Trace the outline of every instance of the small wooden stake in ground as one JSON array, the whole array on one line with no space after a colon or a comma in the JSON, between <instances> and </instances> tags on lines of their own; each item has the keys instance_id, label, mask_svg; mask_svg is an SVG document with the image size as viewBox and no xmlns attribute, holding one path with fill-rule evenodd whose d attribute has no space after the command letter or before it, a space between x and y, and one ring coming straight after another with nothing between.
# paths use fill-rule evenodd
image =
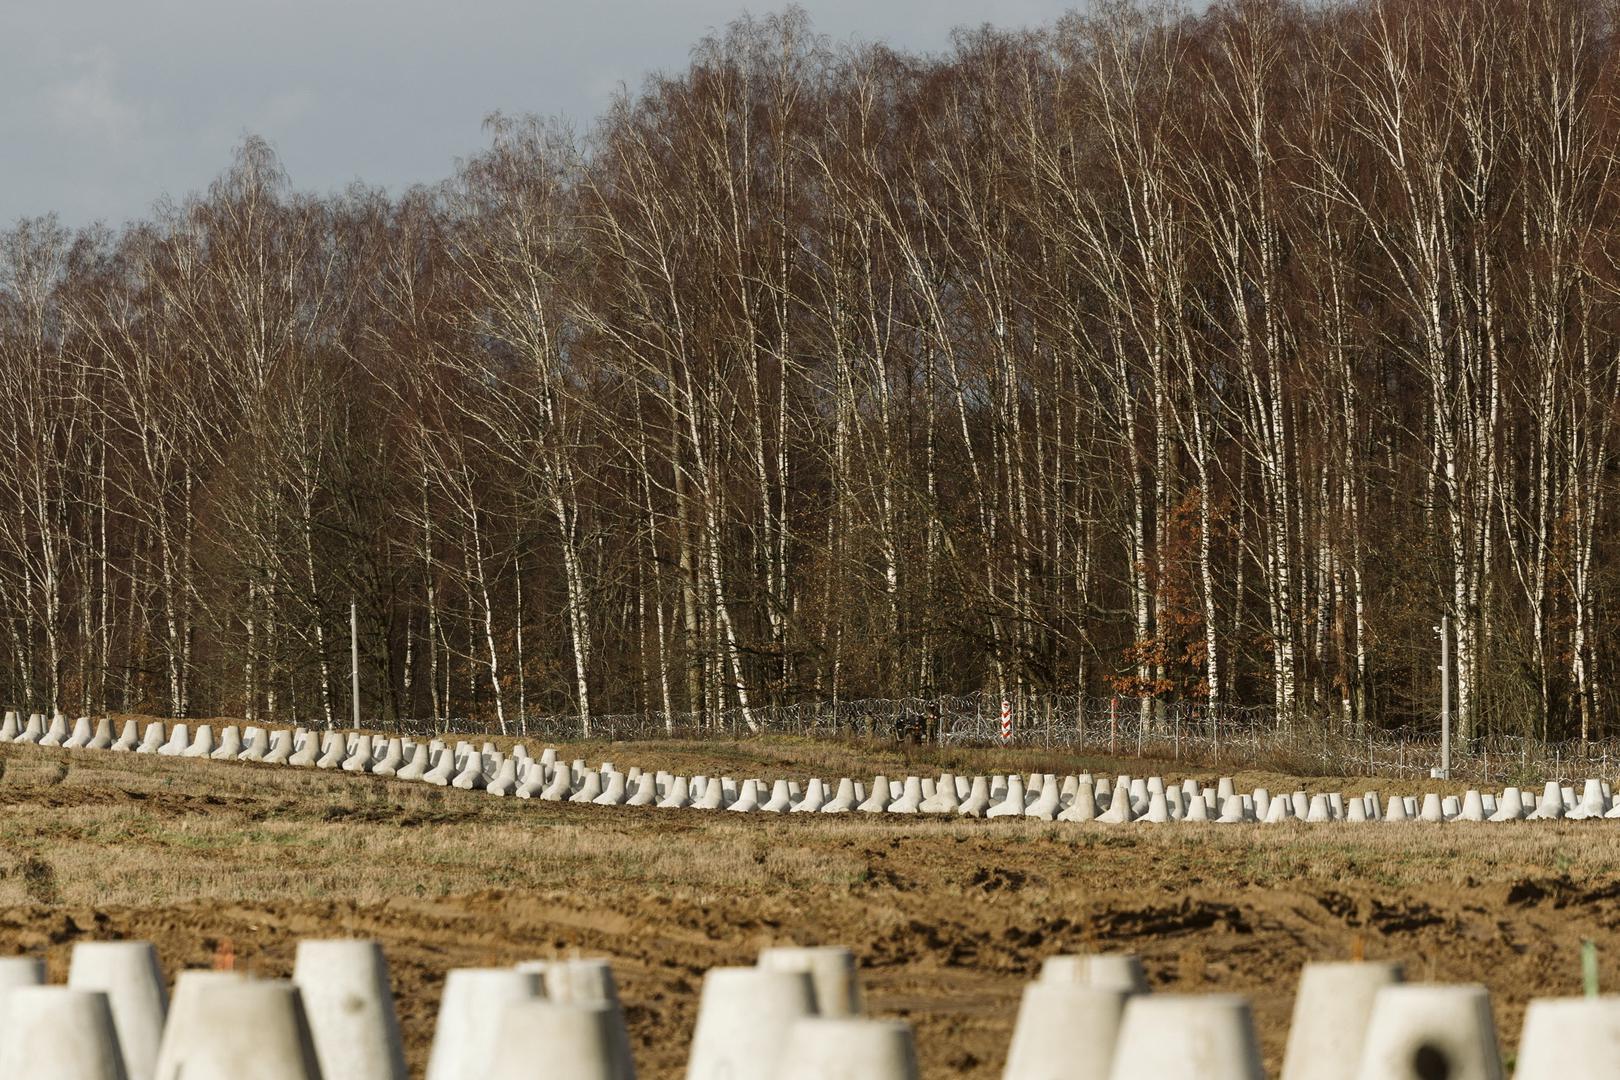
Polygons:
<instances>
[{"instance_id":1,"label":"small wooden stake in ground","mask_svg":"<svg viewBox=\"0 0 1620 1080\"><path fill-rule=\"evenodd\" d=\"M1597 949L1594 940L1584 940L1582 944L1582 967L1584 995L1589 998L1596 998L1599 993L1599 983Z\"/></svg>"}]
</instances>

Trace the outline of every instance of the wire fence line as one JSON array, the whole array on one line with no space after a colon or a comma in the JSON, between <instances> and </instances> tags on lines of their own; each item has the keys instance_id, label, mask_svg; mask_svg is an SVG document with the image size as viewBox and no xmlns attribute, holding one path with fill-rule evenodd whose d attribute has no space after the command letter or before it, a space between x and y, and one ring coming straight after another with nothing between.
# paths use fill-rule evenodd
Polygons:
<instances>
[{"instance_id":1,"label":"wire fence line","mask_svg":"<svg viewBox=\"0 0 1620 1080\"><path fill-rule=\"evenodd\" d=\"M990 693L951 696L827 701L729 710L716 714L618 714L593 716L589 737L608 740L744 738L756 735L785 735L806 738L898 738L910 732L926 733L944 746L1003 746L1101 755L1146 757L1212 766L1258 766L1305 774L1424 779L1440 761L1439 728L1357 731L1343 723L1303 720L1283 725L1267 707L1227 707L1216 711L1195 703L1053 694L1004 701ZM1551 743L1525 736L1491 735L1452 745L1452 778L1484 784L1584 779L1620 767L1620 740ZM507 735L566 742L585 735L579 716L560 715L523 716L508 723ZM501 733L496 722L466 718L400 720L398 730L416 736L492 736ZM1003 703L1011 720L1009 738L1002 738Z\"/></svg>"}]
</instances>

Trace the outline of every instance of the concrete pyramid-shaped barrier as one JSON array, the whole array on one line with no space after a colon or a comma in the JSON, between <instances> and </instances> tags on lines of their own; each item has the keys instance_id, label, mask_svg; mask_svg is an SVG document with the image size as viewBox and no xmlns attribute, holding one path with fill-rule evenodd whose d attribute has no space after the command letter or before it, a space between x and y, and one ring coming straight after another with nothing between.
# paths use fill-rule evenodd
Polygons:
<instances>
[{"instance_id":1,"label":"concrete pyramid-shaped barrier","mask_svg":"<svg viewBox=\"0 0 1620 1080\"><path fill-rule=\"evenodd\" d=\"M656 773L642 773L632 786L624 805L638 807L655 805L658 797Z\"/></svg>"},{"instance_id":2,"label":"concrete pyramid-shaped barrier","mask_svg":"<svg viewBox=\"0 0 1620 1080\"><path fill-rule=\"evenodd\" d=\"M107 994L98 991L52 986L31 986L14 989L7 996L4 1038L0 1040L0 1077L48 1080L126 1080Z\"/></svg>"},{"instance_id":3,"label":"concrete pyramid-shaped barrier","mask_svg":"<svg viewBox=\"0 0 1620 1080\"><path fill-rule=\"evenodd\" d=\"M1128 824L1136 819L1135 808L1129 796L1129 787L1116 784L1108 806L1095 820L1101 823L1114 825Z\"/></svg>"},{"instance_id":4,"label":"concrete pyramid-shaped barrier","mask_svg":"<svg viewBox=\"0 0 1620 1080\"><path fill-rule=\"evenodd\" d=\"M398 737L390 737L387 741L383 754L371 769L372 774L387 777L396 776L400 768L404 766L407 759L403 740Z\"/></svg>"},{"instance_id":5,"label":"concrete pyramid-shaped barrier","mask_svg":"<svg viewBox=\"0 0 1620 1080\"><path fill-rule=\"evenodd\" d=\"M1505 790L1496 810L1488 819L1493 822L1517 820L1523 816L1524 809L1522 796L1518 787L1510 787Z\"/></svg>"},{"instance_id":6,"label":"concrete pyramid-shaped barrier","mask_svg":"<svg viewBox=\"0 0 1620 1080\"><path fill-rule=\"evenodd\" d=\"M157 1056L167 1012L167 999L156 952L150 943L134 941L78 942L71 954L67 984L74 989L104 992L107 996L128 1080L152 1080L156 1072Z\"/></svg>"},{"instance_id":7,"label":"concrete pyramid-shaped barrier","mask_svg":"<svg viewBox=\"0 0 1620 1080\"><path fill-rule=\"evenodd\" d=\"M628 782L625 774L615 770L609 774L602 791L592 802L596 805L616 806L624 804L627 799Z\"/></svg>"},{"instance_id":8,"label":"concrete pyramid-shaped barrier","mask_svg":"<svg viewBox=\"0 0 1620 1080\"><path fill-rule=\"evenodd\" d=\"M977 819L982 819L989 810L991 803L988 778L982 775L977 775L972 780L968 794L959 804L957 812L959 816Z\"/></svg>"},{"instance_id":9,"label":"concrete pyramid-shaped barrier","mask_svg":"<svg viewBox=\"0 0 1620 1080\"><path fill-rule=\"evenodd\" d=\"M1029 802L1024 811L1024 816L1047 821L1055 820L1060 807L1061 791L1054 774L1043 774L1041 789L1033 801ZM1162 792L1159 797L1162 803Z\"/></svg>"},{"instance_id":10,"label":"concrete pyramid-shaped barrier","mask_svg":"<svg viewBox=\"0 0 1620 1080\"><path fill-rule=\"evenodd\" d=\"M918 813L923 797L921 782L919 777L912 775L905 778L901 794L892 800L887 808L887 813L912 815Z\"/></svg>"},{"instance_id":11,"label":"concrete pyramid-shaped barrier","mask_svg":"<svg viewBox=\"0 0 1620 1080\"><path fill-rule=\"evenodd\" d=\"M1334 820L1327 796L1322 794L1318 794L1311 797L1304 820L1308 823L1322 823Z\"/></svg>"},{"instance_id":12,"label":"concrete pyramid-shaped barrier","mask_svg":"<svg viewBox=\"0 0 1620 1080\"><path fill-rule=\"evenodd\" d=\"M591 803L603 793L603 788L601 774L593 770L586 770L581 778L578 789L571 794L567 801L571 803L580 804Z\"/></svg>"},{"instance_id":13,"label":"concrete pyramid-shaped barrier","mask_svg":"<svg viewBox=\"0 0 1620 1080\"><path fill-rule=\"evenodd\" d=\"M815 999L811 978L804 973L735 967L711 967L704 978L686 1072L687 1080L738 1080L742 1077L771 1077L793 1023L815 1014Z\"/></svg>"},{"instance_id":14,"label":"concrete pyramid-shaped barrier","mask_svg":"<svg viewBox=\"0 0 1620 1080\"><path fill-rule=\"evenodd\" d=\"M291 752L287 764L294 767L313 767L319 754L319 740L311 733L302 728L294 728L291 735Z\"/></svg>"},{"instance_id":15,"label":"concrete pyramid-shaped barrier","mask_svg":"<svg viewBox=\"0 0 1620 1080\"><path fill-rule=\"evenodd\" d=\"M20 987L44 985L46 981L46 974L43 960L33 956L8 956L0 958L0 1000L12 990Z\"/></svg>"},{"instance_id":16,"label":"concrete pyramid-shaped barrier","mask_svg":"<svg viewBox=\"0 0 1620 1080\"><path fill-rule=\"evenodd\" d=\"M180 1073L185 1054L198 1036L198 1029L211 1021L206 1005L215 990L221 987L246 981L246 977L237 971L186 970L178 973L175 980L174 991L161 1037L155 1072L158 1080L174 1080Z\"/></svg>"},{"instance_id":17,"label":"concrete pyramid-shaped barrier","mask_svg":"<svg viewBox=\"0 0 1620 1080\"><path fill-rule=\"evenodd\" d=\"M543 992L540 973L507 969L481 969L454 969L448 973L442 995L426 1072L424 1080L486 1080L496 1058L500 1022L507 1006L539 998Z\"/></svg>"},{"instance_id":18,"label":"concrete pyramid-shaped barrier","mask_svg":"<svg viewBox=\"0 0 1620 1080\"><path fill-rule=\"evenodd\" d=\"M1378 991L1374 999L1357 1075L1358 1080L1422 1080L1433 1075L1455 1080L1500 1080L1504 1077L1488 995L1483 986L1465 985L1416 984L1389 986Z\"/></svg>"},{"instance_id":19,"label":"concrete pyramid-shaped barrier","mask_svg":"<svg viewBox=\"0 0 1620 1080\"><path fill-rule=\"evenodd\" d=\"M579 1080L634 1080L635 1074L621 1012L615 1005L571 1003L537 999L508 1004L503 1011L496 1030L496 1048L489 1080L549 1080L555 1076Z\"/></svg>"},{"instance_id":20,"label":"concrete pyramid-shaped barrier","mask_svg":"<svg viewBox=\"0 0 1620 1080\"><path fill-rule=\"evenodd\" d=\"M1350 822L1364 822L1369 820L1366 802L1359 798L1350 800L1346 813L1346 820Z\"/></svg>"},{"instance_id":21,"label":"concrete pyramid-shaped barrier","mask_svg":"<svg viewBox=\"0 0 1620 1080\"><path fill-rule=\"evenodd\" d=\"M852 811L857 803L854 783L852 779L846 777L840 779L834 794L821 808L821 813L844 813ZM955 804L954 785L950 794L950 801Z\"/></svg>"},{"instance_id":22,"label":"concrete pyramid-shaped barrier","mask_svg":"<svg viewBox=\"0 0 1620 1080\"><path fill-rule=\"evenodd\" d=\"M1080 778L1073 798L1067 808L1058 815L1058 820L1068 822L1082 823L1096 820L1097 812L1093 783L1089 776Z\"/></svg>"},{"instance_id":23,"label":"concrete pyramid-shaped barrier","mask_svg":"<svg viewBox=\"0 0 1620 1080\"><path fill-rule=\"evenodd\" d=\"M518 768L518 760L514 757L509 757L503 760L493 779L488 782L486 789L489 794L498 797L503 797L511 795L515 792L518 782L517 772ZM621 789L622 796L622 777L620 777Z\"/></svg>"},{"instance_id":24,"label":"concrete pyramid-shaped barrier","mask_svg":"<svg viewBox=\"0 0 1620 1080\"><path fill-rule=\"evenodd\" d=\"M1361 1051L1376 994L1385 987L1400 983L1402 976L1398 963L1307 963L1302 970L1295 999L1280 1080L1354 1080L1358 1070Z\"/></svg>"},{"instance_id":25,"label":"concrete pyramid-shaped barrier","mask_svg":"<svg viewBox=\"0 0 1620 1080\"><path fill-rule=\"evenodd\" d=\"M24 744L39 744L46 734L45 720L42 714L34 713L29 716L25 729L13 741Z\"/></svg>"},{"instance_id":26,"label":"concrete pyramid-shaped barrier","mask_svg":"<svg viewBox=\"0 0 1620 1080\"><path fill-rule=\"evenodd\" d=\"M358 736L354 746L340 765L341 770L350 773L368 773L372 764L372 754L373 740L369 734L363 734Z\"/></svg>"},{"instance_id":27,"label":"concrete pyramid-shaped barrier","mask_svg":"<svg viewBox=\"0 0 1620 1080\"><path fill-rule=\"evenodd\" d=\"M1148 807L1141 820L1148 823L1159 824L1167 823L1171 821L1166 793L1162 792L1155 792L1150 794L1148 801Z\"/></svg>"},{"instance_id":28,"label":"concrete pyramid-shaped barrier","mask_svg":"<svg viewBox=\"0 0 1620 1080\"><path fill-rule=\"evenodd\" d=\"M1620 1059L1620 996L1585 998L1536 998L1529 1001L1525 1014L1514 1074L1515 1080L1568 1080L1613 1074Z\"/></svg>"},{"instance_id":29,"label":"concrete pyramid-shaped barrier","mask_svg":"<svg viewBox=\"0 0 1620 1080\"><path fill-rule=\"evenodd\" d=\"M1107 1080L1123 1014L1129 995L1126 991L1093 987L1077 983L1039 981L1028 985L1023 992L1003 1075L1008 1080L1026 1077L1063 1077L1072 1080Z\"/></svg>"},{"instance_id":30,"label":"concrete pyramid-shaped barrier","mask_svg":"<svg viewBox=\"0 0 1620 1080\"><path fill-rule=\"evenodd\" d=\"M266 731L263 737L268 744L263 759L264 763L274 765L286 765L290 764L295 742L294 732L290 730Z\"/></svg>"},{"instance_id":31,"label":"concrete pyramid-shaped barrier","mask_svg":"<svg viewBox=\"0 0 1620 1080\"><path fill-rule=\"evenodd\" d=\"M347 743L342 734L328 731L322 736L320 753L315 762L315 768L326 770L339 768L347 756Z\"/></svg>"},{"instance_id":32,"label":"concrete pyramid-shaped barrier","mask_svg":"<svg viewBox=\"0 0 1620 1080\"><path fill-rule=\"evenodd\" d=\"M1387 822L1406 822L1410 820L1405 800L1399 796L1391 797L1388 810L1383 819Z\"/></svg>"},{"instance_id":33,"label":"concrete pyramid-shaped barrier","mask_svg":"<svg viewBox=\"0 0 1620 1080\"><path fill-rule=\"evenodd\" d=\"M1202 793L1192 795L1188 800L1186 808L1182 819L1188 822L1201 823L1211 821L1205 797Z\"/></svg>"},{"instance_id":34,"label":"concrete pyramid-shaped barrier","mask_svg":"<svg viewBox=\"0 0 1620 1080\"><path fill-rule=\"evenodd\" d=\"M540 793L539 797L542 801L557 802L566 800L572 792L572 767L560 762L552 768L549 782Z\"/></svg>"},{"instance_id":35,"label":"concrete pyramid-shaped barrier","mask_svg":"<svg viewBox=\"0 0 1620 1080\"><path fill-rule=\"evenodd\" d=\"M1007 780L1007 789L1004 798L986 811L986 818L1011 817L1021 817L1026 807L1024 781L1023 777L1015 773L1010 775Z\"/></svg>"},{"instance_id":36,"label":"concrete pyramid-shaped barrier","mask_svg":"<svg viewBox=\"0 0 1620 1080\"><path fill-rule=\"evenodd\" d=\"M686 777L677 775L672 779L667 793L657 804L658 808L665 809L678 809L687 807L691 801L689 782Z\"/></svg>"},{"instance_id":37,"label":"concrete pyramid-shaped barrier","mask_svg":"<svg viewBox=\"0 0 1620 1080\"><path fill-rule=\"evenodd\" d=\"M409 760L395 771L395 778L403 780L422 780L429 767L429 746L425 743L418 743L412 749Z\"/></svg>"},{"instance_id":38,"label":"concrete pyramid-shaped barrier","mask_svg":"<svg viewBox=\"0 0 1620 1080\"><path fill-rule=\"evenodd\" d=\"M1133 995L1125 1007L1110 1074L1111 1080L1137 1080L1149 1077L1196 1077L1200 1080L1264 1080L1251 1011L1246 999L1233 995L1216 994Z\"/></svg>"},{"instance_id":39,"label":"concrete pyramid-shaped barrier","mask_svg":"<svg viewBox=\"0 0 1620 1080\"><path fill-rule=\"evenodd\" d=\"M459 790L482 790L487 786L486 769L487 762L486 755L479 751L470 751L465 757L460 769L450 782L450 786ZM596 794L600 794L600 780L598 784Z\"/></svg>"},{"instance_id":40,"label":"concrete pyramid-shaped barrier","mask_svg":"<svg viewBox=\"0 0 1620 1080\"><path fill-rule=\"evenodd\" d=\"M186 758L207 758L215 748L214 732L210 724L199 725L191 744L179 755Z\"/></svg>"},{"instance_id":41,"label":"concrete pyramid-shaped barrier","mask_svg":"<svg viewBox=\"0 0 1620 1080\"><path fill-rule=\"evenodd\" d=\"M1441 803L1442 817L1447 821L1456 819L1461 811L1461 804L1457 796L1444 796Z\"/></svg>"},{"instance_id":42,"label":"concrete pyramid-shaped barrier","mask_svg":"<svg viewBox=\"0 0 1620 1080\"><path fill-rule=\"evenodd\" d=\"M1486 818L1484 802L1481 793L1476 789L1470 788L1464 795L1457 816L1459 820L1470 822L1483 822Z\"/></svg>"},{"instance_id":43,"label":"concrete pyramid-shaped barrier","mask_svg":"<svg viewBox=\"0 0 1620 1080\"><path fill-rule=\"evenodd\" d=\"M1545 785L1543 795L1535 810L1528 817L1533 820L1558 820L1565 817L1565 810L1562 789L1556 781L1548 781Z\"/></svg>"},{"instance_id":44,"label":"concrete pyramid-shaped barrier","mask_svg":"<svg viewBox=\"0 0 1620 1080\"><path fill-rule=\"evenodd\" d=\"M810 812L817 812L821 810L826 800L824 786L820 778L813 778L808 781L803 797L789 811L793 813Z\"/></svg>"},{"instance_id":45,"label":"concrete pyramid-shaped barrier","mask_svg":"<svg viewBox=\"0 0 1620 1080\"><path fill-rule=\"evenodd\" d=\"M187 1080L238 1080L245 1076L274 1080L323 1080L300 990L289 980L243 980L215 985L201 1004L201 1016L185 1043L178 1047L178 1059L173 1078Z\"/></svg>"},{"instance_id":46,"label":"concrete pyramid-shaped barrier","mask_svg":"<svg viewBox=\"0 0 1620 1080\"><path fill-rule=\"evenodd\" d=\"M3 722L0 722L0 743L12 742L21 734L23 729L19 712L15 710L7 710L4 716Z\"/></svg>"},{"instance_id":47,"label":"concrete pyramid-shaped barrier","mask_svg":"<svg viewBox=\"0 0 1620 1080\"><path fill-rule=\"evenodd\" d=\"M772 1075L777 1080L824 1080L828 1077L839 1077L845 1080L917 1080L918 1070L913 1034L909 1024L896 1020L810 1017L797 1021L789 1031Z\"/></svg>"},{"instance_id":48,"label":"concrete pyramid-shaped barrier","mask_svg":"<svg viewBox=\"0 0 1620 1080\"><path fill-rule=\"evenodd\" d=\"M191 744L191 733L187 724L180 722L173 725L169 732L168 739L157 750L158 754L164 756L180 756L184 754Z\"/></svg>"},{"instance_id":49,"label":"concrete pyramid-shaped barrier","mask_svg":"<svg viewBox=\"0 0 1620 1080\"><path fill-rule=\"evenodd\" d=\"M1149 989L1139 956L1128 953L1100 953L1096 954L1064 954L1047 957L1043 962L1038 981L1086 986L1132 993L1143 993Z\"/></svg>"},{"instance_id":50,"label":"concrete pyramid-shaped barrier","mask_svg":"<svg viewBox=\"0 0 1620 1080\"><path fill-rule=\"evenodd\" d=\"M1585 781L1581 798L1576 807L1567 814L1570 819L1579 820L1604 817L1609 808L1604 794L1602 780L1590 778Z\"/></svg>"},{"instance_id":51,"label":"concrete pyramid-shaped barrier","mask_svg":"<svg viewBox=\"0 0 1620 1080\"><path fill-rule=\"evenodd\" d=\"M454 749L442 746L428 769L422 776L422 781L434 786L447 787L457 774Z\"/></svg>"},{"instance_id":52,"label":"concrete pyramid-shaped barrier","mask_svg":"<svg viewBox=\"0 0 1620 1080\"><path fill-rule=\"evenodd\" d=\"M140 745L140 736L139 727L134 719L126 719L123 724L118 737L109 749L118 752L134 752Z\"/></svg>"},{"instance_id":53,"label":"concrete pyramid-shaped barrier","mask_svg":"<svg viewBox=\"0 0 1620 1080\"><path fill-rule=\"evenodd\" d=\"M138 753L159 754L164 743L165 733L163 723L154 720L145 726L142 739L135 752Z\"/></svg>"},{"instance_id":54,"label":"concrete pyramid-shaped barrier","mask_svg":"<svg viewBox=\"0 0 1620 1080\"><path fill-rule=\"evenodd\" d=\"M89 716L81 716L75 721L68 737L62 744L65 749L80 749L85 748L93 737L93 728Z\"/></svg>"},{"instance_id":55,"label":"concrete pyramid-shaped barrier","mask_svg":"<svg viewBox=\"0 0 1620 1080\"><path fill-rule=\"evenodd\" d=\"M46 732L38 741L38 745L49 747L62 747L70 736L70 732L65 715L58 712L53 717Z\"/></svg>"},{"instance_id":56,"label":"concrete pyramid-shaped barrier","mask_svg":"<svg viewBox=\"0 0 1620 1080\"><path fill-rule=\"evenodd\" d=\"M1247 820L1243 797L1235 794L1224 799L1221 806L1218 822L1227 824L1242 823Z\"/></svg>"},{"instance_id":57,"label":"concrete pyramid-shaped barrier","mask_svg":"<svg viewBox=\"0 0 1620 1080\"><path fill-rule=\"evenodd\" d=\"M731 812L758 812L760 804L760 784L758 780L748 779L743 782L738 798L725 808Z\"/></svg>"},{"instance_id":58,"label":"concrete pyramid-shaped barrier","mask_svg":"<svg viewBox=\"0 0 1620 1080\"><path fill-rule=\"evenodd\" d=\"M110 750L115 743L115 739L110 718L104 716L95 721L94 731L89 741L85 744L87 749L98 750Z\"/></svg>"},{"instance_id":59,"label":"concrete pyramid-shaped barrier","mask_svg":"<svg viewBox=\"0 0 1620 1080\"><path fill-rule=\"evenodd\" d=\"M862 1011L861 997L854 955L848 948L837 946L774 946L761 950L757 962L759 968L771 971L801 972L809 976L815 995L815 1011L817 1015L827 1017L847 1017L860 1015Z\"/></svg>"},{"instance_id":60,"label":"concrete pyramid-shaped barrier","mask_svg":"<svg viewBox=\"0 0 1620 1080\"><path fill-rule=\"evenodd\" d=\"M875 777L869 796L856 807L858 811L866 813L883 813L887 811L890 800L889 787L889 782L886 776L879 774ZM773 791L772 803L776 800Z\"/></svg>"},{"instance_id":61,"label":"concrete pyramid-shaped barrier","mask_svg":"<svg viewBox=\"0 0 1620 1080\"><path fill-rule=\"evenodd\" d=\"M1266 787L1257 787L1252 796L1255 816L1261 821L1265 821L1270 816L1273 799Z\"/></svg>"},{"instance_id":62,"label":"concrete pyramid-shaped barrier","mask_svg":"<svg viewBox=\"0 0 1620 1080\"><path fill-rule=\"evenodd\" d=\"M1429 823L1438 823L1444 821L1444 816L1441 798L1437 793L1430 792L1424 795L1421 808L1418 814L1418 820Z\"/></svg>"},{"instance_id":63,"label":"concrete pyramid-shaped barrier","mask_svg":"<svg viewBox=\"0 0 1620 1080\"><path fill-rule=\"evenodd\" d=\"M303 997L315 1051L323 1077L346 1077L355 1080L406 1080L407 1074L386 959L376 942L360 940L301 940L297 946L293 978Z\"/></svg>"}]
</instances>

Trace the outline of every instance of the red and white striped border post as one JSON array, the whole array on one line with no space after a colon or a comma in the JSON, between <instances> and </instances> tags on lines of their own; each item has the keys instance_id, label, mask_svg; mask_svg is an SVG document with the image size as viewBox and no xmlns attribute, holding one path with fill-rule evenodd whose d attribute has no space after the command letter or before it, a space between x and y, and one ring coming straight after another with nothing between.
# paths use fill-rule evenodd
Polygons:
<instances>
[{"instance_id":1,"label":"red and white striped border post","mask_svg":"<svg viewBox=\"0 0 1620 1080\"><path fill-rule=\"evenodd\" d=\"M1012 721L1010 701L1004 699L1001 703L1000 732L1001 741L1005 745L1010 743L1012 738Z\"/></svg>"}]
</instances>

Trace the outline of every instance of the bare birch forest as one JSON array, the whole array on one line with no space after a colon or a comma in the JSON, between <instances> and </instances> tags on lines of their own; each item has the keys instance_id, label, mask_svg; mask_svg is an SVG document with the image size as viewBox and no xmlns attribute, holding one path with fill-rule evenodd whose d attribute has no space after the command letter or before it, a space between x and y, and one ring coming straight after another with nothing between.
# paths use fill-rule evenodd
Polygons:
<instances>
[{"instance_id":1,"label":"bare birch forest","mask_svg":"<svg viewBox=\"0 0 1620 1080\"><path fill-rule=\"evenodd\" d=\"M327 722L346 711L349 599L358 601L364 692L380 717L474 716L504 725L533 713L757 714L786 702L908 694L1066 692L1273 710L1282 725L1333 723L1357 731L1434 722L1440 613L1452 614L1459 733L1593 739L1620 729L1620 644L1607 617L1619 600L1620 324L1615 10L1590 0L1394 0L1329 3L1222 3L1197 16L1111 5L1029 32L962 31L948 54L925 57L819 39L800 12L742 21L695 47L687 71L647 79L586 131L496 115L484 149L431 189L301 194L263 141L250 138L210 188L115 230L24 219L0 237L0 697L22 706Z\"/></svg>"}]
</instances>

